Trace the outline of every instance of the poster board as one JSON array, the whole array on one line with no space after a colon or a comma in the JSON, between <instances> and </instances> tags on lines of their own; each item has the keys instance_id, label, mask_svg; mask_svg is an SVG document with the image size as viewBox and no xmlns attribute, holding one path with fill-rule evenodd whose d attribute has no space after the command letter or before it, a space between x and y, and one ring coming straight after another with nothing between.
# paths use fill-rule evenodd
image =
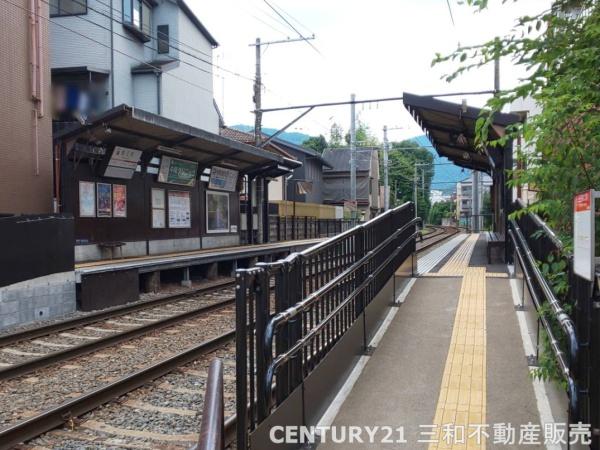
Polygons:
<instances>
[{"instance_id":1,"label":"poster board","mask_svg":"<svg viewBox=\"0 0 600 450\"><path fill-rule=\"evenodd\" d=\"M79 181L79 217L96 217L96 200L95 192L96 188L94 182Z\"/></svg>"},{"instance_id":2,"label":"poster board","mask_svg":"<svg viewBox=\"0 0 600 450\"><path fill-rule=\"evenodd\" d=\"M165 228L166 224L165 191L164 189L157 189L153 188L151 192L152 228Z\"/></svg>"},{"instance_id":3,"label":"poster board","mask_svg":"<svg viewBox=\"0 0 600 450\"><path fill-rule=\"evenodd\" d=\"M186 191L168 191L168 212L169 228L191 228L191 205L190 192Z\"/></svg>"},{"instance_id":4,"label":"poster board","mask_svg":"<svg viewBox=\"0 0 600 450\"><path fill-rule=\"evenodd\" d=\"M116 218L127 218L127 186L119 184L113 184L112 190L113 196L113 216Z\"/></svg>"},{"instance_id":5,"label":"poster board","mask_svg":"<svg viewBox=\"0 0 600 450\"><path fill-rule=\"evenodd\" d=\"M97 217L102 218L108 218L112 217L112 185L109 183L96 183L96 205Z\"/></svg>"},{"instance_id":6,"label":"poster board","mask_svg":"<svg viewBox=\"0 0 600 450\"><path fill-rule=\"evenodd\" d=\"M225 192L206 191L207 233L230 233L230 227L229 194Z\"/></svg>"},{"instance_id":7,"label":"poster board","mask_svg":"<svg viewBox=\"0 0 600 450\"><path fill-rule=\"evenodd\" d=\"M574 258L573 262L574 272L586 280L593 281L595 268L595 245L594 214L595 210L594 205L594 191L590 190L576 195L574 198L574 224L573 228L574 236L573 244L574 248Z\"/></svg>"},{"instance_id":8,"label":"poster board","mask_svg":"<svg viewBox=\"0 0 600 450\"><path fill-rule=\"evenodd\" d=\"M231 192L235 192L239 173L238 171L224 168L223 167L213 166L211 170L209 182L209 189L215 189L227 191Z\"/></svg>"},{"instance_id":9,"label":"poster board","mask_svg":"<svg viewBox=\"0 0 600 450\"><path fill-rule=\"evenodd\" d=\"M162 156L160 167L158 174L158 182L192 187L195 185L198 162L194 162L166 156Z\"/></svg>"}]
</instances>

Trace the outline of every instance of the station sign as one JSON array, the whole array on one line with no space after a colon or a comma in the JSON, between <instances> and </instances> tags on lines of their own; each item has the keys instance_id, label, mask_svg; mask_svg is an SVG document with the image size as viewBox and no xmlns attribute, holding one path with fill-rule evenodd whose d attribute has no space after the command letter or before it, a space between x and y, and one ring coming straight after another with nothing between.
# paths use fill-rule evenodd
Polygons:
<instances>
[{"instance_id":1,"label":"station sign","mask_svg":"<svg viewBox=\"0 0 600 450\"><path fill-rule=\"evenodd\" d=\"M131 179L139 163L142 151L134 149L118 146L116 146L113 150L104 173L105 177L119 178L124 179Z\"/></svg>"},{"instance_id":2,"label":"station sign","mask_svg":"<svg viewBox=\"0 0 600 450\"><path fill-rule=\"evenodd\" d=\"M198 162L184 160L166 156L162 156L161 163L158 175L158 182L165 183L174 184L191 187L195 185Z\"/></svg>"},{"instance_id":3,"label":"station sign","mask_svg":"<svg viewBox=\"0 0 600 450\"><path fill-rule=\"evenodd\" d=\"M225 168L217 166L212 166L210 173L209 185L209 189L214 189L227 191L231 192L235 192L239 173L238 171Z\"/></svg>"},{"instance_id":4,"label":"station sign","mask_svg":"<svg viewBox=\"0 0 600 450\"><path fill-rule=\"evenodd\" d=\"M595 200L600 193L591 190L577 194L574 198L573 244L574 248L574 273L589 281L594 281L596 260L595 253Z\"/></svg>"}]
</instances>

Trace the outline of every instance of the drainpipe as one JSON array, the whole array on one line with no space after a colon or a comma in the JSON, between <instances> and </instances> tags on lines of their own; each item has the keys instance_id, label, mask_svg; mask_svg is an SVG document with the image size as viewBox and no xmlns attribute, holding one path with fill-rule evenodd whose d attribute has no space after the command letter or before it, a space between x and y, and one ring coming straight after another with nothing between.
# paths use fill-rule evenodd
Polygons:
<instances>
[{"instance_id":1,"label":"drainpipe","mask_svg":"<svg viewBox=\"0 0 600 450\"><path fill-rule=\"evenodd\" d=\"M161 83L162 73L160 72L156 72L157 90L157 114L160 115L162 114L162 108L161 106L162 100Z\"/></svg>"},{"instance_id":2,"label":"drainpipe","mask_svg":"<svg viewBox=\"0 0 600 450\"><path fill-rule=\"evenodd\" d=\"M39 143L38 122L42 115L41 72L40 68L41 60L41 29L39 19L36 17L41 13L40 9L39 0L30 0L30 12L29 16L30 22L30 62L31 72L30 81L31 99L33 103L32 115L33 125L33 145L35 164L35 175L38 176L40 172L39 161Z\"/></svg>"},{"instance_id":3,"label":"drainpipe","mask_svg":"<svg viewBox=\"0 0 600 450\"><path fill-rule=\"evenodd\" d=\"M111 0L110 3L110 63L111 67L110 71L111 95L111 108L114 108L115 104L115 98L114 89L115 85L114 80L114 37L113 26L114 28L113 19L114 10L113 5L113 0Z\"/></svg>"}]
</instances>

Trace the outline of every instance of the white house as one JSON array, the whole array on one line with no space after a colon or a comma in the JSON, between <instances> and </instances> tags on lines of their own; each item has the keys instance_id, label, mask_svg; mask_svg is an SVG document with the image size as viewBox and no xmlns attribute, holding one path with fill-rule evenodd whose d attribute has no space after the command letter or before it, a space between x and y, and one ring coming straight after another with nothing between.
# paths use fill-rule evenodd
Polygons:
<instances>
[{"instance_id":1,"label":"white house","mask_svg":"<svg viewBox=\"0 0 600 450\"><path fill-rule=\"evenodd\" d=\"M50 45L55 121L72 121L74 116L81 121L121 104L127 104L214 133L219 131L218 115L213 100L212 52L218 43L183 0L50 0Z\"/></svg>"}]
</instances>

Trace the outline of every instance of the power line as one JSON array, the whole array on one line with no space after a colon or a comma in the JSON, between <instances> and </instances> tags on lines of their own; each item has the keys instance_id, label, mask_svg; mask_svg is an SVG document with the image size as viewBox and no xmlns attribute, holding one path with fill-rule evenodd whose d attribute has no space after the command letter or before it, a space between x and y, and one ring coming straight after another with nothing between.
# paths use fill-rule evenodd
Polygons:
<instances>
[{"instance_id":1,"label":"power line","mask_svg":"<svg viewBox=\"0 0 600 450\"><path fill-rule=\"evenodd\" d=\"M44 16L7 0L2 0L5 2L28 13L54 24L64 29L72 32L97 44L110 49L110 46L81 33ZM112 50L131 59L144 64L156 70L160 71L160 68L153 65L117 49ZM212 91L173 74L168 72L162 72L167 75L212 94Z\"/></svg>"},{"instance_id":2,"label":"power line","mask_svg":"<svg viewBox=\"0 0 600 450\"><path fill-rule=\"evenodd\" d=\"M323 56L319 50L305 37L303 36L301 32L296 29L293 24L292 24L275 8L266 0L263 1L278 15L278 16L282 18L289 27L293 30L306 42L320 55Z\"/></svg>"},{"instance_id":3,"label":"power line","mask_svg":"<svg viewBox=\"0 0 600 450\"><path fill-rule=\"evenodd\" d=\"M303 28L308 32L312 34L314 34L314 32L307 27L293 16L288 12L282 8L278 5L276 5L278 9L279 9L293 21L298 25Z\"/></svg>"},{"instance_id":4,"label":"power line","mask_svg":"<svg viewBox=\"0 0 600 450\"><path fill-rule=\"evenodd\" d=\"M446 0L450 16L452 23L454 27L456 26L455 23L454 19L451 5L450 0Z\"/></svg>"}]
</instances>

